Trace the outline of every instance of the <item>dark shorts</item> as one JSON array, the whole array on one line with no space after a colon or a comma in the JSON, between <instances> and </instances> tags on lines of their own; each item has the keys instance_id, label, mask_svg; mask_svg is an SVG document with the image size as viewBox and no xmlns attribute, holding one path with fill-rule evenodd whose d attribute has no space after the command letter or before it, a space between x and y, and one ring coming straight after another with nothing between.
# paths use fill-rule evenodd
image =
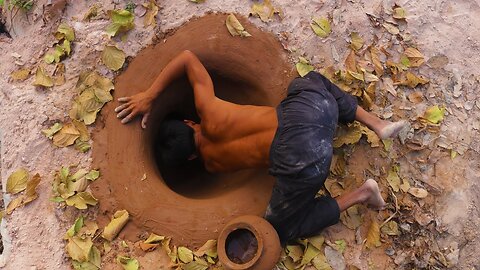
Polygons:
<instances>
[{"instance_id":1,"label":"dark shorts","mask_svg":"<svg viewBox=\"0 0 480 270\"><path fill-rule=\"evenodd\" d=\"M357 105L356 98L344 92L319 73L311 72L304 77L293 79L288 88L288 95L277 108L278 126L270 151L270 174L276 177L276 181L265 217L276 229L283 244L287 241L301 237L308 237L318 233L322 229L338 222L340 213L338 205L334 199L329 196L316 197L317 192L321 189L328 175L333 153L332 143L338 122L347 123L354 121Z\"/></svg>"}]
</instances>

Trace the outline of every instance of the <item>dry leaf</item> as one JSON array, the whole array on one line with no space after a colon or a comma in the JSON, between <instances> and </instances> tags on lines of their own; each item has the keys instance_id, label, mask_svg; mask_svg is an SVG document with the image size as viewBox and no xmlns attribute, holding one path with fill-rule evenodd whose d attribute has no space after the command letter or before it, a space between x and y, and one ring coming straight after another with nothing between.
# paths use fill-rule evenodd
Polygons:
<instances>
[{"instance_id":1,"label":"dry leaf","mask_svg":"<svg viewBox=\"0 0 480 270\"><path fill-rule=\"evenodd\" d=\"M287 252L288 250L288 255L295 263L300 261L304 254L304 252L301 246L297 245L287 245L286 248Z\"/></svg>"},{"instance_id":2,"label":"dry leaf","mask_svg":"<svg viewBox=\"0 0 480 270\"><path fill-rule=\"evenodd\" d=\"M300 265L301 266L309 264L312 260L314 258L319 254L322 252L311 244L307 244L307 247L305 251L301 262Z\"/></svg>"},{"instance_id":3,"label":"dry leaf","mask_svg":"<svg viewBox=\"0 0 480 270\"><path fill-rule=\"evenodd\" d=\"M366 247L371 249L375 247L379 247L381 246L380 237L380 230L378 222L374 219L373 218L367 233L366 243Z\"/></svg>"},{"instance_id":4,"label":"dry leaf","mask_svg":"<svg viewBox=\"0 0 480 270\"><path fill-rule=\"evenodd\" d=\"M114 71L121 69L125 61L125 57L126 57L124 52L116 47L117 46L105 46L105 47L102 53L102 62L110 69Z\"/></svg>"},{"instance_id":5,"label":"dry leaf","mask_svg":"<svg viewBox=\"0 0 480 270\"><path fill-rule=\"evenodd\" d=\"M277 9L272 5L270 0L264 0L262 3L258 2L254 2L251 8L251 10L249 14L251 16L256 16L260 18L263 22L268 22L273 18L274 14L281 14L281 10Z\"/></svg>"},{"instance_id":6,"label":"dry leaf","mask_svg":"<svg viewBox=\"0 0 480 270\"><path fill-rule=\"evenodd\" d=\"M83 142L85 142L89 141L90 137L86 126L85 123L77 120L73 120L72 123L75 127L79 133L79 137L78 139Z\"/></svg>"},{"instance_id":7,"label":"dry leaf","mask_svg":"<svg viewBox=\"0 0 480 270\"><path fill-rule=\"evenodd\" d=\"M433 124L437 124L443 120L445 111L445 108L441 108L437 105L434 106L430 107L425 111L425 112L423 116L424 119Z\"/></svg>"},{"instance_id":8,"label":"dry leaf","mask_svg":"<svg viewBox=\"0 0 480 270\"><path fill-rule=\"evenodd\" d=\"M392 13L393 18L400 20L405 20L406 18L406 13L405 9L404 9L399 6L395 5L393 8L393 15Z\"/></svg>"},{"instance_id":9,"label":"dry leaf","mask_svg":"<svg viewBox=\"0 0 480 270\"><path fill-rule=\"evenodd\" d=\"M144 251L153 251L156 247L160 245L161 243L165 238L164 236L160 236L153 233L151 233L149 237L143 242L140 243L140 248Z\"/></svg>"},{"instance_id":10,"label":"dry leaf","mask_svg":"<svg viewBox=\"0 0 480 270\"><path fill-rule=\"evenodd\" d=\"M312 260L312 265L318 270L332 270L332 268L328 263L326 258L324 254L320 253Z\"/></svg>"},{"instance_id":11,"label":"dry leaf","mask_svg":"<svg viewBox=\"0 0 480 270\"><path fill-rule=\"evenodd\" d=\"M105 228L102 234L103 238L109 241L112 241L118 234L121 231L128 221L129 217L129 213L125 210L119 210L114 214L112 219L108 225Z\"/></svg>"},{"instance_id":12,"label":"dry leaf","mask_svg":"<svg viewBox=\"0 0 480 270\"><path fill-rule=\"evenodd\" d=\"M52 139L54 134L55 134L60 130L63 128L63 124L57 122L49 128L41 131L47 138Z\"/></svg>"},{"instance_id":13,"label":"dry leaf","mask_svg":"<svg viewBox=\"0 0 480 270\"><path fill-rule=\"evenodd\" d=\"M41 66L39 66L36 71L35 78L33 85L36 86L52 87L54 84L53 80L50 76L46 74L45 69Z\"/></svg>"},{"instance_id":14,"label":"dry leaf","mask_svg":"<svg viewBox=\"0 0 480 270\"><path fill-rule=\"evenodd\" d=\"M422 92L416 91L417 92L413 92L408 95L408 98L410 102L417 104L422 102L423 100L423 96Z\"/></svg>"},{"instance_id":15,"label":"dry leaf","mask_svg":"<svg viewBox=\"0 0 480 270\"><path fill-rule=\"evenodd\" d=\"M394 221L392 220L388 222L383 226L382 225L381 231L382 233L387 235L394 236L400 235L400 232L398 228L398 224Z\"/></svg>"},{"instance_id":16,"label":"dry leaf","mask_svg":"<svg viewBox=\"0 0 480 270\"><path fill-rule=\"evenodd\" d=\"M340 214L340 219L344 225L350 229L354 230L359 227L362 223L362 217L361 217L359 212L358 211L358 204L354 206L350 207L345 211Z\"/></svg>"},{"instance_id":17,"label":"dry leaf","mask_svg":"<svg viewBox=\"0 0 480 270\"><path fill-rule=\"evenodd\" d=\"M85 21L90 21L90 20L98 15L98 10L101 6L98 4L93 4L84 15L82 20Z\"/></svg>"},{"instance_id":18,"label":"dry leaf","mask_svg":"<svg viewBox=\"0 0 480 270\"><path fill-rule=\"evenodd\" d=\"M62 63L58 63L56 66L54 73L54 84L58 86L61 85L63 85L65 82L65 65Z\"/></svg>"},{"instance_id":19,"label":"dry leaf","mask_svg":"<svg viewBox=\"0 0 480 270\"><path fill-rule=\"evenodd\" d=\"M324 38L328 37L330 35L331 31L331 26L329 20L326 18L313 18L311 23L310 24L311 27L317 36Z\"/></svg>"},{"instance_id":20,"label":"dry leaf","mask_svg":"<svg viewBox=\"0 0 480 270\"><path fill-rule=\"evenodd\" d=\"M399 34L400 32L398 28L398 27L391 23L386 22L382 25L390 34L395 35Z\"/></svg>"},{"instance_id":21,"label":"dry leaf","mask_svg":"<svg viewBox=\"0 0 480 270\"><path fill-rule=\"evenodd\" d=\"M355 51L356 51L360 50L363 46L364 45L364 41L357 32L352 32L350 35L351 40L350 43L350 47Z\"/></svg>"},{"instance_id":22,"label":"dry leaf","mask_svg":"<svg viewBox=\"0 0 480 270\"><path fill-rule=\"evenodd\" d=\"M18 169L18 170L14 172L8 177L6 187L6 192L12 194L16 194L26 189L29 176L29 174L27 170L23 169Z\"/></svg>"},{"instance_id":23,"label":"dry leaf","mask_svg":"<svg viewBox=\"0 0 480 270\"><path fill-rule=\"evenodd\" d=\"M205 244L196 251L194 253L195 256L200 257L201 257L206 254L206 255L216 258L217 256L217 240L208 240Z\"/></svg>"},{"instance_id":24,"label":"dry leaf","mask_svg":"<svg viewBox=\"0 0 480 270\"><path fill-rule=\"evenodd\" d=\"M20 82L25 80L29 78L31 70L28 68L25 68L21 69L14 71L10 74L10 77L15 81L20 81Z\"/></svg>"},{"instance_id":25,"label":"dry leaf","mask_svg":"<svg viewBox=\"0 0 480 270\"><path fill-rule=\"evenodd\" d=\"M251 36L244 28L235 16L234 14L229 14L227 17L226 22L226 26L230 34L233 36L249 37Z\"/></svg>"},{"instance_id":26,"label":"dry leaf","mask_svg":"<svg viewBox=\"0 0 480 270\"><path fill-rule=\"evenodd\" d=\"M77 208L82 210L87 209L88 205L96 206L97 202L98 202L96 198L94 198L92 194L88 192L83 191L76 194L66 199L65 201L68 206L73 206Z\"/></svg>"},{"instance_id":27,"label":"dry leaf","mask_svg":"<svg viewBox=\"0 0 480 270\"><path fill-rule=\"evenodd\" d=\"M122 256L117 256L117 264L118 262L122 266L124 270L138 270L139 268L139 263L136 259Z\"/></svg>"},{"instance_id":28,"label":"dry leaf","mask_svg":"<svg viewBox=\"0 0 480 270\"><path fill-rule=\"evenodd\" d=\"M159 7L156 5L156 1L154 0L150 0L148 4L146 3L142 5L147 9L144 20L144 26L146 27L151 25L155 26L156 25L156 21L155 19L159 11Z\"/></svg>"},{"instance_id":29,"label":"dry leaf","mask_svg":"<svg viewBox=\"0 0 480 270\"><path fill-rule=\"evenodd\" d=\"M357 66L356 61L355 54L353 50L351 50L349 55L347 57L345 61L345 67L347 71L353 72L357 72Z\"/></svg>"},{"instance_id":30,"label":"dry leaf","mask_svg":"<svg viewBox=\"0 0 480 270\"><path fill-rule=\"evenodd\" d=\"M313 66L309 64L308 60L303 57L299 57L299 61L296 65L296 67L298 74L302 77L303 77L309 73L309 72L314 70L314 68Z\"/></svg>"},{"instance_id":31,"label":"dry leaf","mask_svg":"<svg viewBox=\"0 0 480 270\"><path fill-rule=\"evenodd\" d=\"M412 67L418 67L422 65L425 62L423 54L415 48L408 48L404 51L404 55L409 59L410 65Z\"/></svg>"},{"instance_id":32,"label":"dry leaf","mask_svg":"<svg viewBox=\"0 0 480 270\"><path fill-rule=\"evenodd\" d=\"M418 188L412 187L408 190L408 194L409 193L417 198L426 198L428 195L428 191L422 188Z\"/></svg>"},{"instance_id":33,"label":"dry leaf","mask_svg":"<svg viewBox=\"0 0 480 270\"><path fill-rule=\"evenodd\" d=\"M178 258L181 262L185 263L189 263L193 261L194 256L192 251L186 247L180 246L177 250Z\"/></svg>"},{"instance_id":34,"label":"dry leaf","mask_svg":"<svg viewBox=\"0 0 480 270\"><path fill-rule=\"evenodd\" d=\"M407 72L406 75L406 79L402 80L399 84L401 85L405 85L411 88L415 88L417 85L422 84L422 85L425 84L429 83L429 80L421 77L419 77L414 74L410 72Z\"/></svg>"},{"instance_id":35,"label":"dry leaf","mask_svg":"<svg viewBox=\"0 0 480 270\"><path fill-rule=\"evenodd\" d=\"M80 133L77 129L73 123L69 123L65 125L64 125L61 130L56 133L53 137L53 144L59 147L65 147L73 144L77 138L78 139L80 137Z\"/></svg>"},{"instance_id":36,"label":"dry leaf","mask_svg":"<svg viewBox=\"0 0 480 270\"><path fill-rule=\"evenodd\" d=\"M393 191L397 192L400 190L400 186L401 182L400 178L398 175L399 166L392 166L388 172L387 179L387 181L391 187L392 187Z\"/></svg>"},{"instance_id":37,"label":"dry leaf","mask_svg":"<svg viewBox=\"0 0 480 270\"><path fill-rule=\"evenodd\" d=\"M375 70L376 76L380 77L382 76L384 72L383 65L380 60L380 52L377 48L372 46L370 49L371 56L371 60Z\"/></svg>"}]
</instances>

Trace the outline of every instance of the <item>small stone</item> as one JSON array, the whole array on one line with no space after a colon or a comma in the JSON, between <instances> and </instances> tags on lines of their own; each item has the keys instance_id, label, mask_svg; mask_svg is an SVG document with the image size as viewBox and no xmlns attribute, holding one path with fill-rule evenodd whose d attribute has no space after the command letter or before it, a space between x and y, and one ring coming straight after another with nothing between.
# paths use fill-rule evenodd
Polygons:
<instances>
[{"instance_id":1,"label":"small stone","mask_svg":"<svg viewBox=\"0 0 480 270\"><path fill-rule=\"evenodd\" d=\"M403 224L400 224L400 228L404 231L406 232L410 232L411 228L409 224L405 223L401 223Z\"/></svg>"}]
</instances>

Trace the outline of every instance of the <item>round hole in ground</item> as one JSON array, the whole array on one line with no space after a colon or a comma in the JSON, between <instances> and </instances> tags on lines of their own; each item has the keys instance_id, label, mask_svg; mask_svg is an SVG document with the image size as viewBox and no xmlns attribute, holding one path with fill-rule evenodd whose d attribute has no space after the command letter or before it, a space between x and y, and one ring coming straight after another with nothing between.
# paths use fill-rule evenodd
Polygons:
<instances>
[{"instance_id":1,"label":"round hole in ground","mask_svg":"<svg viewBox=\"0 0 480 270\"><path fill-rule=\"evenodd\" d=\"M180 120L188 119L200 123L194 104L193 90L190 85L187 77L182 77L167 87L154 105L152 111L149 121L151 153L156 162L159 173L169 188L178 194L186 197L200 199L215 197L230 192L243 186L250 181L264 181L268 176L267 169L254 169L225 173L211 173L206 170L201 159L196 159L179 166L166 166L161 164L158 159L159 154L156 150L159 127L162 121L167 118L174 118ZM237 78L230 77L215 70L209 70L215 89L215 95L224 100L239 104L265 105L267 97L253 84Z\"/></svg>"},{"instance_id":2,"label":"round hole in ground","mask_svg":"<svg viewBox=\"0 0 480 270\"><path fill-rule=\"evenodd\" d=\"M225 244L226 253L229 260L237 264L243 264L247 263L252 260L255 256L257 252L258 248L258 242L254 234L250 230L246 229L238 229L231 232L227 237Z\"/></svg>"}]
</instances>

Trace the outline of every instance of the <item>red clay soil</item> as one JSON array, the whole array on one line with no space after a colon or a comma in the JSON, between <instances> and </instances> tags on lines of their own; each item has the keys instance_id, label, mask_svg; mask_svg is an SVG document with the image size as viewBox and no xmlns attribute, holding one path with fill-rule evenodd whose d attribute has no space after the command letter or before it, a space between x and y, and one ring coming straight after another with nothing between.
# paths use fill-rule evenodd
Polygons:
<instances>
[{"instance_id":1,"label":"red clay soil","mask_svg":"<svg viewBox=\"0 0 480 270\"><path fill-rule=\"evenodd\" d=\"M263 215L270 197L274 180L265 170L246 170L233 173L213 175L205 172L201 164L190 165L180 169L159 168L156 163L153 148L158 125L165 116L173 112L186 118L198 120L194 108L192 92L187 80L183 78L169 86L157 100L146 130L141 130L139 118L127 125L122 125L113 110L119 102L111 102L102 111L102 121L94 135L93 156L95 165L101 170L102 176L92 187L94 194L100 201L99 224L104 225L116 210L125 209L131 214L131 220L122 232L121 237L137 241L139 233L150 232L173 237L173 243L197 247L209 239L216 239L225 224L235 217L243 215ZM226 14L212 14L193 20L182 26L155 45L142 50L116 80L114 98L129 96L147 89L169 61L180 52L187 49L195 53L210 72L214 82L216 96L235 103L275 106L281 101L294 74L293 67L288 63L286 54L275 37L258 29L245 18L237 16L252 37L244 38L230 36L225 25Z\"/></svg>"}]
</instances>

